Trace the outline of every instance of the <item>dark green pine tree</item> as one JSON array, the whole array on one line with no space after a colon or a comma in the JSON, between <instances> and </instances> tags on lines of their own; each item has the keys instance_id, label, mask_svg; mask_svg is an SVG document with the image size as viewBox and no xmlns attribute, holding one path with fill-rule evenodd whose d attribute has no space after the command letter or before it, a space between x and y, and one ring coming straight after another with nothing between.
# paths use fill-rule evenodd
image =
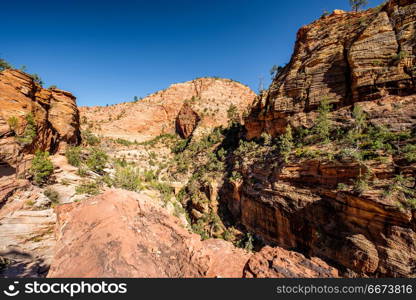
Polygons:
<instances>
[{"instance_id":1,"label":"dark green pine tree","mask_svg":"<svg viewBox=\"0 0 416 300\"><path fill-rule=\"evenodd\" d=\"M368 5L368 1L366 0L349 0L351 6L353 10L357 12L361 9L367 5Z\"/></svg>"}]
</instances>

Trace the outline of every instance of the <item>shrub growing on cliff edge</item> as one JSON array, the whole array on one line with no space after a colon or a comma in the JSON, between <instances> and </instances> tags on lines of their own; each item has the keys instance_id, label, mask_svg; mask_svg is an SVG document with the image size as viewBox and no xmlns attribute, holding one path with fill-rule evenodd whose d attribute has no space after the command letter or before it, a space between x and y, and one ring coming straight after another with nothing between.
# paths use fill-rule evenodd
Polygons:
<instances>
[{"instance_id":1,"label":"shrub growing on cliff edge","mask_svg":"<svg viewBox=\"0 0 416 300\"><path fill-rule=\"evenodd\" d=\"M320 103L318 108L318 112L319 114L315 124L314 131L320 141L325 143L329 142L329 138L331 131L331 122L329 118L329 114L332 107L328 98L324 98Z\"/></svg>"},{"instance_id":2,"label":"shrub growing on cliff edge","mask_svg":"<svg viewBox=\"0 0 416 300\"><path fill-rule=\"evenodd\" d=\"M351 6L354 11L359 12L357 11L363 8L367 5L368 5L368 1L366 0L349 0L349 2Z\"/></svg>"},{"instance_id":3,"label":"shrub growing on cliff edge","mask_svg":"<svg viewBox=\"0 0 416 300\"><path fill-rule=\"evenodd\" d=\"M6 69L8 69L12 68L10 64L6 61L4 59L0 58L0 72Z\"/></svg>"},{"instance_id":4,"label":"shrub growing on cliff edge","mask_svg":"<svg viewBox=\"0 0 416 300\"><path fill-rule=\"evenodd\" d=\"M50 159L49 158L49 153L38 150L39 151L36 151L35 155L32 161L32 166L30 170L31 174L32 174L34 183L38 185L41 185L47 182L51 175L52 175L54 167Z\"/></svg>"},{"instance_id":5,"label":"shrub growing on cliff edge","mask_svg":"<svg viewBox=\"0 0 416 300\"><path fill-rule=\"evenodd\" d=\"M41 77L37 74L36 73L34 74L29 75L31 76L34 82L38 84L42 87L44 82L42 81Z\"/></svg>"},{"instance_id":6,"label":"shrub growing on cliff edge","mask_svg":"<svg viewBox=\"0 0 416 300\"><path fill-rule=\"evenodd\" d=\"M36 122L32 113L29 113L25 118L27 123L23 135L17 137L17 141L23 145L28 145L32 144L37 134Z\"/></svg>"},{"instance_id":7,"label":"shrub growing on cliff edge","mask_svg":"<svg viewBox=\"0 0 416 300\"><path fill-rule=\"evenodd\" d=\"M280 137L279 142L280 154L282 155L283 159L284 162L287 163L291 152L292 151L294 146L293 143L292 127L289 124L286 129L286 132Z\"/></svg>"}]
</instances>

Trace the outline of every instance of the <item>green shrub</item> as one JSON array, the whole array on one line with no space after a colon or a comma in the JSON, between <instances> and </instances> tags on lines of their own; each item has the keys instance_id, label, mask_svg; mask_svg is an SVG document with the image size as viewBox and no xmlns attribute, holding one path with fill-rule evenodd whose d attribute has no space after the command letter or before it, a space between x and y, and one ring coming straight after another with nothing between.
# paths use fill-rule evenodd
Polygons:
<instances>
[{"instance_id":1,"label":"green shrub","mask_svg":"<svg viewBox=\"0 0 416 300\"><path fill-rule=\"evenodd\" d=\"M397 63L401 61L407 57L408 55L408 53L407 52L402 50L403 51L401 51L397 54L392 57L392 61L395 63Z\"/></svg>"},{"instance_id":2,"label":"green shrub","mask_svg":"<svg viewBox=\"0 0 416 300\"><path fill-rule=\"evenodd\" d=\"M290 125L288 125L286 129L286 130L285 134L281 135L279 139L279 150L284 162L287 163L292 150L294 146L293 142L292 129Z\"/></svg>"},{"instance_id":3,"label":"green shrub","mask_svg":"<svg viewBox=\"0 0 416 300\"><path fill-rule=\"evenodd\" d=\"M11 69L12 67L8 62L1 58L0 59L0 71L2 71L6 69Z\"/></svg>"},{"instance_id":4,"label":"green shrub","mask_svg":"<svg viewBox=\"0 0 416 300\"><path fill-rule=\"evenodd\" d=\"M105 168L108 161L108 155L102 150L98 148L93 148L90 153L86 161L86 165L94 172L99 174L103 174Z\"/></svg>"},{"instance_id":5,"label":"green shrub","mask_svg":"<svg viewBox=\"0 0 416 300\"><path fill-rule=\"evenodd\" d=\"M100 188L97 182L91 181L89 182L84 182L79 185L75 188L76 193L79 194L94 195L98 195L100 192Z\"/></svg>"},{"instance_id":6,"label":"green shrub","mask_svg":"<svg viewBox=\"0 0 416 300\"><path fill-rule=\"evenodd\" d=\"M237 123L241 122L240 121L240 117L237 106L236 106L233 104L231 104L228 109L227 112L227 116L230 124Z\"/></svg>"},{"instance_id":7,"label":"green shrub","mask_svg":"<svg viewBox=\"0 0 416 300\"><path fill-rule=\"evenodd\" d=\"M331 131L331 122L329 116L332 106L329 99L325 98L320 102L318 109L318 117L316 121L316 123L314 127L314 131L317 136L318 140L325 143L329 142L329 138Z\"/></svg>"},{"instance_id":8,"label":"green shrub","mask_svg":"<svg viewBox=\"0 0 416 300\"><path fill-rule=\"evenodd\" d=\"M359 105L355 105L353 110L352 115L354 119L354 127L353 129L356 133L361 134L367 127L367 122L366 120L367 116Z\"/></svg>"},{"instance_id":9,"label":"green shrub","mask_svg":"<svg viewBox=\"0 0 416 300\"><path fill-rule=\"evenodd\" d=\"M96 136L90 131L88 130L84 130L86 131L82 131L81 134L82 139L87 145L91 146L95 146L99 144L100 143L100 139Z\"/></svg>"},{"instance_id":10,"label":"green shrub","mask_svg":"<svg viewBox=\"0 0 416 300\"><path fill-rule=\"evenodd\" d=\"M31 76L34 82L40 85L41 86L43 86L43 82L41 78L38 74L31 74Z\"/></svg>"},{"instance_id":11,"label":"green shrub","mask_svg":"<svg viewBox=\"0 0 416 300\"><path fill-rule=\"evenodd\" d=\"M46 183L52 174L54 169L53 165L50 159L49 158L49 154L48 152L38 151L40 150L36 151L35 155L32 161L32 165L30 171L33 177L34 184L41 185L45 183Z\"/></svg>"},{"instance_id":12,"label":"green shrub","mask_svg":"<svg viewBox=\"0 0 416 300\"><path fill-rule=\"evenodd\" d=\"M236 244L237 247L244 249L247 251L252 252L254 248L254 236L250 233L249 232L245 234Z\"/></svg>"},{"instance_id":13,"label":"green shrub","mask_svg":"<svg viewBox=\"0 0 416 300\"><path fill-rule=\"evenodd\" d=\"M150 183L150 187L151 187L159 191L162 197L162 199L164 202L168 202L173 196L174 195L173 190L173 188L169 185L161 182L157 182L155 181Z\"/></svg>"},{"instance_id":14,"label":"green shrub","mask_svg":"<svg viewBox=\"0 0 416 300\"><path fill-rule=\"evenodd\" d=\"M79 147L68 147L66 150L65 155L67 159L69 164L76 167L80 167L82 161L81 156L81 148Z\"/></svg>"},{"instance_id":15,"label":"green shrub","mask_svg":"<svg viewBox=\"0 0 416 300\"><path fill-rule=\"evenodd\" d=\"M86 177L88 175L88 171L86 167L82 166L81 165L78 169L77 174L78 175L81 177Z\"/></svg>"},{"instance_id":16,"label":"green shrub","mask_svg":"<svg viewBox=\"0 0 416 300\"><path fill-rule=\"evenodd\" d=\"M402 150L404 154L405 159L410 163L412 163L416 162L416 145L408 144L410 145L406 145Z\"/></svg>"},{"instance_id":17,"label":"green shrub","mask_svg":"<svg viewBox=\"0 0 416 300\"><path fill-rule=\"evenodd\" d=\"M128 166L124 167L120 166L116 166L116 171L112 180L112 185L115 187L132 191L138 191L142 189L143 188L140 176L140 173L138 169L132 166Z\"/></svg>"},{"instance_id":18,"label":"green shrub","mask_svg":"<svg viewBox=\"0 0 416 300\"><path fill-rule=\"evenodd\" d=\"M59 193L55 190L51 188L47 188L44 192L44 194L47 198L51 200L53 206L59 203Z\"/></svg>"},{"instance_id":19,"label":"green shrub","mask_svg":"<svg viewBox=\"0 0 416 300\"><path fill-rule=\"evenodd\" d=\"M337 190L342 191L347 191L349 189L348 185L347 185L343 183L339 183L337 186Z\"/></svg>"},{"instance_id":20,"label":"green shrub","mask_svg":"<svg viewBox=\"0 0 416 300\"><path fill-rule=\"evenodd\" d=\"M338 159L343 160L350 160L350 159L354 161L361 162L363 159L363 155L360 150L358 150L354 148L343 148L336 156Z\"/></svg>"},{"instance_id":21,"label":"green shrub","mask_svg":"<svg viewBox=\"0 0 416 300\"><path fill-rule=\"evenodd\" d=\"M172 149L172 152L176 154L183 152L186 148L189 142L189 140L187 139L182 139L177 141Z\"/></svg>"},{"instance_id":22,"label":"green shrub","mask_svg":"<svg viewBox=\"0 0 416 300\"><path fill-rule=\"evenodd\" d=\"M136 143L123 139L119 138L116 140L116 144L117 143L124 146L130 146Z\"/></svg>"},{"instance_id":23,"label":"green shrub","mask_svg":"<svg viewBox=\"0 0 416 300\"><path fill-rule=\"evenodd\" d=\"M19 136L16 138L18 142L25 146L25 145L29 145L33 143L34 140L37 135L37 131L36 124L34 117L32 113L30 113L25 117L26 121L26 126L23 135Z\"/></svg>"},{"instance_id":24,"label":"green shrub","mask_svg":"<svg viewBox=\"0 0 416 300\"><path fill-rule=\"evenodd\" d=\"M354 181L353 190L355 192L359 195L360 195L364 194L369 188L370 186L369 182L370 176L370 174L368 170L363 174L361 175Z\"/></svg>"},{"instance_id":25,"label":"green shrub","mask_svg":"<svg viewBox=\"0 0 416 300\"><path fill-rule=\"evenodd\" d=\"M351 6L354 11L359 12L357 11L364 7L368 4L368 0L349 0Z\"/></svg>"},{"instance_id":26,"label":"green shrub","mask_svg":"<svg viewBox=\"0 0 416 300\"><path fill-rule=\"evenodd\" d=\"M9 126L12 131L16 132L17 128L19 124L19 121L17 117L15 116L11 116L7 121L7 122Z\"/></svg>"}]
</instances>

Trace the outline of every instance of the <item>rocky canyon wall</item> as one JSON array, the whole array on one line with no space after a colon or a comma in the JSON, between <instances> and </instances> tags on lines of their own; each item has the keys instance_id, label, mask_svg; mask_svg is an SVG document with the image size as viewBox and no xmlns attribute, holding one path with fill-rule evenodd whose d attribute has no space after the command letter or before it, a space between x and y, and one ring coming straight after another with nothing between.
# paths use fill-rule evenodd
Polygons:
<instances>
[{"instance_id":1,"label":"rocky canyon wall","mask_svg":"<svg viewBox=\"0 0 416 300\"><path fill-rule=\"evenodd\" d=\"M399 145L395 154L386 155L386 159L362 162L335 159L330 155L336 152L331 147L317 144L304 148L313 152L320 148L324 157L291 159L286 163L278 156L270 155L252 163L237 167L243 178L232 186L226 201L234 216L251 232L256 234L268 243L322 258L341 270L344 276L416 277L416 212L414 208L403 209L398 201L387 197L382 189L391 189L396 179L403 177L413 181L415 164L403 159L399 150L407 145ZM315 125L318 114L317 109L322 100L326 99L332 104L332 110L329 114L332 124L343 126L352 122L351 114L354 104L359 104L371 126L383 126L392 132L414 131L416 120L416 85L416 2L393 0L380 7L363 12L349 13L338 11L300 29L298 33L294 53L289 63L277 76L268 90L258 97L250 114L246 119L245 125L248 140L259 138L264 132L275 138L286 132L287 127L309 129ZM359 181L366 172L371 175L371 186L366 192L360 193L340 188Z\"/></svg>"}]
</instances>

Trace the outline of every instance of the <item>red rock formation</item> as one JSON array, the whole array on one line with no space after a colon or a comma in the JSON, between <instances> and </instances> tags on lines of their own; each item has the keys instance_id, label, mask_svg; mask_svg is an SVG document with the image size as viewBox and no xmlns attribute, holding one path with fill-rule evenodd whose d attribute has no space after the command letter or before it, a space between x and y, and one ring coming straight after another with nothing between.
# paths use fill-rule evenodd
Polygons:
<instances>
[{"instance_id":1,"label":"red rock formation","mask_svg":"<svg viewBox=\"0 0 416 300\"><path fill-rule=\"evenodd\" d=\"M46 90L37 85L30 76L22 72L15 70L5 70L0 73L0 162L5 162L14 167L22 159L18 157L23 154L32 153L38 149L48 151L52 153L58 150L63 150L67 144L77 144L80 138L79 129L79 115L74 96L67 92L58 89ZM24 135L28 122L27 117L32 114L35 123L36 131L36 135L32 141L23 145L17 141L15 135ZM12 124L11 119L15 119L14 128L11 128Z\"/></svg>"},{"instance_id":2,"label":"red rock formation","mask_svg":"<svg viewBox=\"0 0 416 300\"><path fill-rule=\"evenodd\" d=\"M90 127L93 132L107 137L141 141L149 140L162 134L176 134L176 122L178 115L185 104L199 116L198 128L202 131L220 126L226 126L229 120L227 112L232 104L236 106L240 117L253 102L256 95L251 89L237 82L228 79L206 78L200 78L192 81L172 85L167 89L155 93L139 101L114 105L107 107L80 107L81 118L84 122L83 126Z\"/></svg>"},{"instance_id":3,"label":"red rock formation","mask_svg":"<svg viewBox=\"0 0 416 300\"><path fill-rule=\"evenodd\" d=\"M194 277L242 277L244 267L250 255L243 250L234 248L232 244L221 240L213 240L201 241L199 235L191 234L181 226L178 219L170 215L163 209L155 204L154 200L147 196L120 190L113 190L81 203L65 205L58 207L57 242L56 250L49 277Z\"/></svg>"},{"instance_id":4,"label":"red rock formation","mask_svg":"<svg viewBox=\"0 0 416 300\"><path fill-rule=\"evenodd\" d=\"M315 257L311 259L307 259L301 254L296 252L288 251L278 247L277 248L265 247L259 252L252 256L246 265L244 274L246 278L331 278L338 277L338 271L320 259Z\"/></svg>"},{"instance_id":5,"label":"red rock formation","mask_svg":"<svg viewBox=\"0 0 416 300\"><path fill-rule=\"evenodd\" d=\"M99 196L91 198L83 202L59 206L56 210L58 221L56 227L57 243L53 260L48 277L157 277L182 278L219 277L226 278L253 277L269 277L273 278L294 277L338 277L337 271L317 258L307 259L303 255L278 248L267 247L255 255L234 247L231 243L221 240L212 239L201 241L200 236L190 233L182 227L178 219L168 214L166 210L158 206L154 200L145 195L119 190L110 190Z\"/></svg>"},{"instance_id":6,"label":"red rock formation","mask_svg":"<svg viewBox=\"0 0 416 300\"><path fill-rule=\"evenodd\" d=\"M295 126L299 124L308 126L303 122L304 114L315 110L322 99L327 97L338 108L355 102L376 99L389 95L405 96L415 93L416 55L414 46L416 33L415 24L416 4L411 1L391 1L381 9L373 9L357 13L334 13L300 29L297 36L295 51L290 62L274 80L269 90L258 98L250 115L246 121L247 135L250 139L264 132L274 135L284 132L286 125L290 123Z\"/></svg>"},{"instance_id":7,"label":"red rock formation","mask_svg":"<svg viewBox=\"0 0 416 300\"><path fill-rule=\"evenodd\" d=\"M339 190L336 186L353 182L363 173L362 165L348 161L317 159L294 160L286 164L278 164L279 158L268 157L264 163L254 164L240 170L245 182L230 191L229 207L236 218L252 232L258 234L268 242L292 249L296 248L311 256L317 256L337 265L350 276L411 277L416 276L416 223L414 209L401 209L396 201L383 196L383 190L377 187L377 182L393 178L398 174L412 174L416 164L402 164L399 157L393 156L384 161L365 162L375 186L362 194ZM334 124L346 124L351 121L352 104L359 102L370 124L383 125L396 132L416 128L416 100L416 51L416 3L412 1L391 0L381 8L355 13L336 12L300 29L298 35L294 53L290 62L274 80L269 90L258 98L245 124L248 139L258 137L264 132L277 136L285 131L287 126L312 128L316 119L318 105L325 97L332 101L333 107L330 118Z\"/></svg>"},{"instance_id":8,"label":"red rock formation","mask_svg":"<svg viewBox=\"0 0 416 300\"><path fill-rule=\"evenodd\" d=\"M196 112L192 110L192 108L188 105L190 104L185 103L182 107L176 119L176 131L182 138L186 138L190 137L196 128L200 120L200 118Z\"/></svg>"}]
</instances>

